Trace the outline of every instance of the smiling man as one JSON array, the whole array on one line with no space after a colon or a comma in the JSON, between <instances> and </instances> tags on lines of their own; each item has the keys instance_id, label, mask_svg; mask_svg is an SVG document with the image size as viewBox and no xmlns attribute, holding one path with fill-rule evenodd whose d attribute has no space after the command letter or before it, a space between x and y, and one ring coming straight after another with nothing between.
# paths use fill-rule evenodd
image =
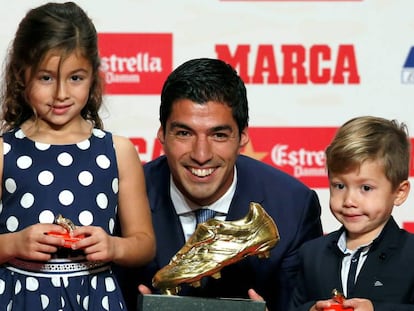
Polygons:
<instances>
[{"instance_id":1,"label":"smiling man","mask_svg":"<svg viewBox=\"0 0 414 311\"><path fill-rule=\"evenodd\" d=\"M223 61L215 59L201 58L187 61L172 72L164 84L161 95L159 139L166 154L144 165L146 181L157 245L157 254L153 262L138 271L127 271L128 286L124 280L125 293L131 304L128 308L135 310L136 296L134 292L139 284L141 293L156 292L150 283L156 272L167 264L195 231L197 210L210 208L217 220L233 221L244 218L248 214L251 201L259 203L273 219L279 229L280 241L265 260L252 256L221 269L221 278L205 277L200 288L181 283L178 294L203 297L255 298L255 291L266 300L269 310L286 310L293 288L298 267L297 250L303 242L322 235L319 200L316 193L289 175L275 168L248 157L240 155L240 151L248 142L248 104L245 85L234 69Z\"/></svg>"}]
</instances>

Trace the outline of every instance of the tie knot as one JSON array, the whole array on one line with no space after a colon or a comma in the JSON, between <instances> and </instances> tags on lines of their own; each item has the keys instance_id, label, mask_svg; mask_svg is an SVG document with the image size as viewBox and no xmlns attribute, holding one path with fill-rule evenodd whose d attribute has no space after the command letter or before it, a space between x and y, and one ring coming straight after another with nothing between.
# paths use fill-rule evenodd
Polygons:
<instances>
[{"instance_id":1,"label":"tie knot","mask_svg":"<svg viewBox=\"0 0 414 311\"><path fill-rule=\"evenodd\" d=\"M213 218L214 217L216 212L214 210L208 209L198 209L200 210L196 210L196 218L197 224L205 222L211 218Z\"/></svg>"}]
</instances>

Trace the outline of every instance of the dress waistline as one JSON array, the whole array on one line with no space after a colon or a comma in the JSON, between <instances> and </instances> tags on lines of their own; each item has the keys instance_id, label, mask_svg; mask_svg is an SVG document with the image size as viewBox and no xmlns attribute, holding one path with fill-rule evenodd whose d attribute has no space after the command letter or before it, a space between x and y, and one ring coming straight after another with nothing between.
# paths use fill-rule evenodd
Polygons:
<instances>
[{"instance_id":1,"label":"dress waistline","mask_svg":"<svg viewBox=\"0 0 414 311\"><path fill-rule=\"evenodd\" d=\"M73 261L67 260L64 262L42 262L28 261L20 259L14 258L4 265L6 269L8 269L22 274L36 276L52 277L57 276L76 276L81 275L94 274L106 270L110 269L110 264L108 263L93 261Z\"/></svg>"}]
</instances>

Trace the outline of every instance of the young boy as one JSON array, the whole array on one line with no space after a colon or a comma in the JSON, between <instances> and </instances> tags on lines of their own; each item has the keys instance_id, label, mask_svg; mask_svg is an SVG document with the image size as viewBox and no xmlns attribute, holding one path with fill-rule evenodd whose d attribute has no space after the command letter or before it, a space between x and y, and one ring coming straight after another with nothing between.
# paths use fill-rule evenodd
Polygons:
<instances>
[{"instance_id":1,"label":"young boy","mask_svg":"<svg viewBox=\"0 0 414 311\"><path fill-rule=\"evenodd\" d=\"M410 189L409 177L410 146L407 128L405 124L376 117L366 116L352 119L344 124L338 131L332 142L326 150L327 167L330 184L330 209L334 216L343 226L338 230L327 235L305 243L300 250L301 267L291 305L291 310L303 310L318 311L329 310L334 303L331 297L334 289L343 293L346 298L343 303L343 308L352 308L356 311L403 310L414 310L414 235L400 229L391 215L394 206L399 206L406 200Z\"/></svg>"}]
</instances>

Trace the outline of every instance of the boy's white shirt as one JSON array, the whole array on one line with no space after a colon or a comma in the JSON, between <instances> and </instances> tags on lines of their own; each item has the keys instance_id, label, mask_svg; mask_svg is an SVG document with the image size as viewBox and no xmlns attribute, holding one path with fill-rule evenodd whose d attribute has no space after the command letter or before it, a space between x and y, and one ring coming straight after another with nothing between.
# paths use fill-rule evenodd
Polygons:
<instances>
[{"instance_id":1,"label":"boy's white shirt","mask_svg":"<svg viewBox=\"0 0 414 311\"><path fill-rule=\"evenodd\" d=\"M363 245L354 250L349 250L346 246L346 231L343 231L338 241L337 246L345 255L342 260L341 277L343 293L347 298L347 280L351 262L351 260L355 252L362 248L363 248L359 258L356 272L355 281L356 282L362 267L366 260L368 252L373 242L372 240L369 244Z\"/></svg>"}]
</instances>

